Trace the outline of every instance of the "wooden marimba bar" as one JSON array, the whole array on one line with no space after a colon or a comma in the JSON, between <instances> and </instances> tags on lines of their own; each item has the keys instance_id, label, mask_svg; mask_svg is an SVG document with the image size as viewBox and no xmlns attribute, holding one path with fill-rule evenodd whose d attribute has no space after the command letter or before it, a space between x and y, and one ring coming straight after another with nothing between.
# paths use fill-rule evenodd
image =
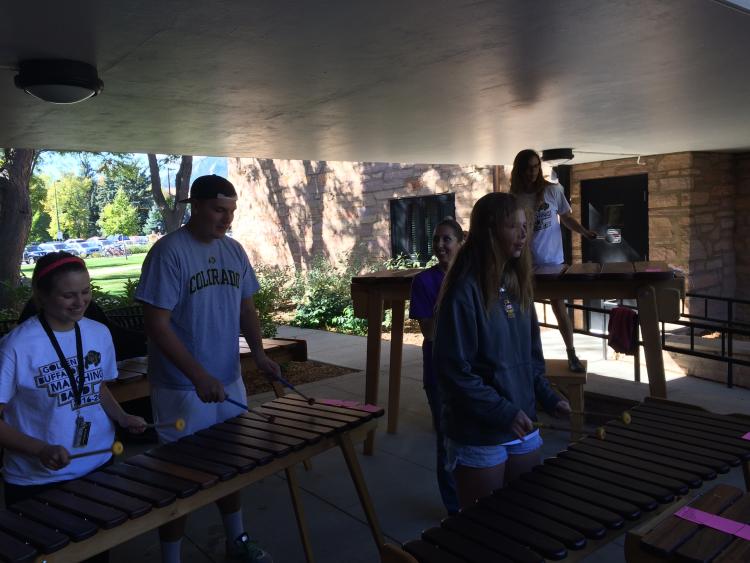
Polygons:
<instances>
[{"instance_id":1,"label":"wooden marimba bar","mask_svg":"<svg viewBox=\"0 0 750 563\"><path fill-rule=\"evenodd\" d=\"M648 399L631 410L632 423L614 421L606 424L606 439L584 438L511 484L423 532L421 539L408 542L402 547L421 563L484 563L509 560L530 563L563 559L576 560L588 555L644 517L650 517L667 509L677 498L688 494L732 467L742 465L746 486L750 491L750 440L741 438L750 431L750 417L718 415L687 405L654 399Z\"/></svg>"},{"instance_id":2,"label":"wooden marimba bar","mask_svg":"<svg viewBox=\"0 0 750 563\"><path fill-rule=\"evenodd\" d=\"M0 512L0 561L25 561L76 562L106 550L221 498L281 470L285 470L307 560L313 560L293 465L334 447L341 449L378 547L385 543L352 445L375 427L384 410L369 406L333 406L321 403L311 404L291 394L264 404L250 412L107 467L11 506ZM273 423L259 416L257 412L274 416Z\"/></svg>"}]
</instances>

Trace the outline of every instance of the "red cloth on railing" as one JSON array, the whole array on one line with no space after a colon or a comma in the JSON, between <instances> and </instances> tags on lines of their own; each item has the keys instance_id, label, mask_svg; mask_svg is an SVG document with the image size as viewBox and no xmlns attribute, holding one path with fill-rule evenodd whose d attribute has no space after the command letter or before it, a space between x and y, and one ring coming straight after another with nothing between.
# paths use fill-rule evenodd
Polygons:
<instances>
[{"instance_id":1,"label":"red cloth on railing","mask_svg":"<svg viewBox=\"0 0 750 563\"><path fill-rule=\"evenodd\" d=\"M608 327L608 343L616 352L623 353L627 355L634 355L638 346L638 315L636 311L626 307L616 307L610 311L610 315Z\"/></svg>"}]
</instances>

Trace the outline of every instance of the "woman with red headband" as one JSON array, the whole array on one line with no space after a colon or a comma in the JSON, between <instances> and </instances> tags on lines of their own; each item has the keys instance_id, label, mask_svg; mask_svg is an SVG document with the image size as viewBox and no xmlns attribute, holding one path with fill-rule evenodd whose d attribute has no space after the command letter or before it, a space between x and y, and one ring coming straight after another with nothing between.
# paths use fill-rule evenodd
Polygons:
<instances>
[{"instance_id":1,"label":"woman with red headband","mask_svg":"<svg viewBox=\"0 0 750 563\"><path fill-rule=\"evenodd\" d=\"M104 325L83 316L91 300L90 279L84 261L66 252L47 254L37 262L32 279L33 295L40 313L23 322L0 341L0 445L4 450L4 489L6 506L25 499L61 482L78 478L109 462L110 452L71 458L72 455L110 449L114 440L114 422L133 432L142 432L146 427L145 419L125 413L103 383L117 377L115 353L110 332Z\"/></svg>"}]
</instances>

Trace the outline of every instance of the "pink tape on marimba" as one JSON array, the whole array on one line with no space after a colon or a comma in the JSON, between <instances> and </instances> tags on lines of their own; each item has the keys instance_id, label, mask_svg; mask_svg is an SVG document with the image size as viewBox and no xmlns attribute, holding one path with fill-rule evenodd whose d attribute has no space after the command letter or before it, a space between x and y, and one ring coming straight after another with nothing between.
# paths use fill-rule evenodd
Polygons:
<instances>
[{"instance_id":1,"label":"pink tape on marimba","mask_svg":"<svg viewBox=\"0 0 750 563\"><path fill-rule=\"evenodd\" d=\"M703 525L711 528L743 539L750 540L750 526L743 523L732 520L688 506L684 506L674 513L675 516L697 524Z\"/></svg>"},{"instance_id":2,"label":"pink tape on marimba","mask_svg":"<svg viewBox=\"0 0 750 563\"><path fill-rule=\"evenodd\" d=\"M316 399L316 402L322 404L326 405L339 407L350 408L361 410L368 412L376 412L380 410L376 405L364 404L354 401L339 400L333 399Z\"/></svg>"},{"instance_id":3,"label":"pink tape on marimba","mask_svg":"<svg viewBox=\"0 0 750 563\"><path fill-rule=\"evenodd\" d=\"M747 433L741 437L742 439L746 440L750 440L750 432Z\"/></svg>"}]
</instances>

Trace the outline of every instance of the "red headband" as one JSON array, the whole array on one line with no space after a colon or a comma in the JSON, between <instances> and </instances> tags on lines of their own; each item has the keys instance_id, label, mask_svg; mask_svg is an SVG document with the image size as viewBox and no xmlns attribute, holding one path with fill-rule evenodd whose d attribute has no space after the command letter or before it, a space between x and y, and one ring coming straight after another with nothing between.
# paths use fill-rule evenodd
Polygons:
<instances>
[{"instance_id":1,"label":"red headband","mask_svg":"<svg viewBox=\"0 0 750 563\"><path fill-rule=\"evenodd\" d=\"M79 263L85 267L85 262L81 258L73 256L68 256L53 262L45 267L40 271L36 275L36 281L40 280L43 277L59 267L67 263Z\"/></svg>"}]
</instances>

